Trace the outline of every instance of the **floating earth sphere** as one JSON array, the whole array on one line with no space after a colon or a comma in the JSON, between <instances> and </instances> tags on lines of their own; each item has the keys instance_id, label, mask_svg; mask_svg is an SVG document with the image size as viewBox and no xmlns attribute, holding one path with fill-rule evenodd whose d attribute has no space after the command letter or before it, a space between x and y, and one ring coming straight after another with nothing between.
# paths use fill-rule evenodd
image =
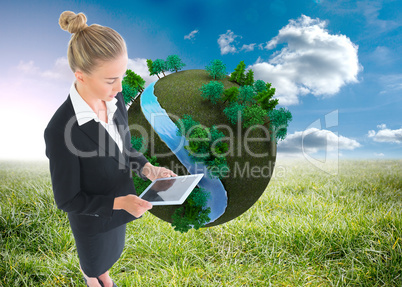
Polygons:
<instances>
[{"instance_id":1,"label":"floating earth sphere","mask_svg":"<svg viewBox=\"0 0 402 287\"><path fill-rule=\"evenodd\" d=\"M153 86L153 93L156 97L159 104L166 112L170 119L175 123L186 115L191 115L194 120L207 127L216 126L218 130L225 135L225 141L228 145L226 156L227 164L229 171L219 179L228 194L223 203L225 207L223 213L213 221L205 225L206 227L222 224L236 218L246 211L256 202L266 189L271 178L275 164L276 156L276 144L269 133L269 125L261 126L257 125L252 128L245 128L240 124L232 124L222 110L230 103L221 101L216 104L202 97L200 89L202 85L214 80L205 70L186 70L167 75L156 82ZM146 142L145 149L150 157L155 156L159 165L170 169L178 175L186 175L191 174L167 145L156 132L157 128L151 126L152 122L148 121L141 106L141 102L138 97L131 105L128 112L131 136L138 137L142 136ZM154 215L163 220L172 223L172 215L179 206L155 206L149 211ZM218 81L223 83L225 89L238 85L227 78ZM212 194L215 190L207 190ZM164 125L160 121L157 125Z\"/></svg>"}]
</instances>

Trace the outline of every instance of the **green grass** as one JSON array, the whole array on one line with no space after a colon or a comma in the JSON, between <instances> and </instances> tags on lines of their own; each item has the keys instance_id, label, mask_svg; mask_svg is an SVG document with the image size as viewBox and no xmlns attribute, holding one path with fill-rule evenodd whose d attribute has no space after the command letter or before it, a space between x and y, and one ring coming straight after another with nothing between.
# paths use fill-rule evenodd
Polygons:
<instances>
[{"instance_id":1,"label":"green grass","mask_svg":"<svg viewBox=\"0 0 402 287\"><path fill-rule=\"evenodd\" d=\"M232 125L223 112L223 109L230 104L229 102L216 104L213 104L209 101L203 98L199 89L204 84L214 81L205 70L196 70L186 70L171 74L156 81L154 93L158 96L158 101L162 107L168 107L170 112L175 116L181 117L185 114L189 114L192 115L193 119L209 127L213 125L221 124ZM224 79L215 81L223 82L225 90L234 86L239 87L239 85L229 81L228 76ZM171 120L176 121L176 117Z\"/></svg>"},{"instance_id":2,"label":"green grass","mask_svg":"<svg viewBox=\"0 0 402 287\"><path fill-rule=\"evenodd\" d=\"M339 162L339 175L333 176L318 170L308 163L300 161L278 162L275 168L274 176L264 194L254 206L240 217L225 224L183 234L174 231L169 224L148 213L141 219L128 224L128 228L125 251L120 259L111 270L111 274L118 286L381 286L402 286L402 164L402 160L378 161L345 161ZM2 161L0 167L0 286L84 286L80 272L73 238L65 214L57 209L54 204L47 163L17 163Z\"/></svg>"}]
</instances>

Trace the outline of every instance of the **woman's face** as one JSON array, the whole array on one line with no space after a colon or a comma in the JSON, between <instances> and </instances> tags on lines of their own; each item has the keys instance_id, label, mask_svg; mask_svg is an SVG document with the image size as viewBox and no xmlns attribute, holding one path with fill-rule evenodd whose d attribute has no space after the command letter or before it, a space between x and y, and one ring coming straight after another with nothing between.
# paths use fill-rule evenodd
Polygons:
<instances>
[{"instance_id":1,"label":"woman's face","mask_svg":"<svg viewBox=\"0 0 402 287\"><path fill-rule=\"evenodd\" d=\"M122 81L124 76L127 69L128 58L127 51L115 59L105 62L100 62L95 69L90 75L86 74L82 74L85 93L87 96L93 99L98 99L106 101L112 100L117 94L117 93L122 91Z\"/></svg>"}]
</instances>

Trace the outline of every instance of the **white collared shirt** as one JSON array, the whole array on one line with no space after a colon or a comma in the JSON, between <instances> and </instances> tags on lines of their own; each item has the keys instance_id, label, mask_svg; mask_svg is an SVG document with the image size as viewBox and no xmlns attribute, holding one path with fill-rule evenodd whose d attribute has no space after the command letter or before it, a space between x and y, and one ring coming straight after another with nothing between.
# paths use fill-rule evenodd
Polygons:
<instances>
[{"instance_id":1,"label":"white collared shirt","mask_svg":"<svg viewBox=\"0 0 402 287\"><path fill-rule=\"evenodd\" d=\"M79 94L75 86L75 81L71 84L70 92L70 96L72 103L76 116L79 127L80 126L92 120L94 120L101 123L102 125L119 147L121 153L123 149L123 144L122 139L118 131L118 129L113 120L114 113L117 109L116 102L118 101L115 97L110 101L105 101L107 109L108 124L100 120L98 116Z\"/></svg>"}]
</instances>

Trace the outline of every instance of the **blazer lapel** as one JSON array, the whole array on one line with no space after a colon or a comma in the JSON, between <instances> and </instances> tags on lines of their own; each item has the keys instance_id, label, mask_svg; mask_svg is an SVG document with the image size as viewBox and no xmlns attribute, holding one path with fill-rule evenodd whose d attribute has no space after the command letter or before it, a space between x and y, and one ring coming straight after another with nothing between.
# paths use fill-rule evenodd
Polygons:
<instances>
[{"instance_id":1,"label":"blazer lapel","mask_svg":"<svg viewBox=\"0 0 402 287\"><path fill-rule=\"evenodd\" d=\"M99 157L106 156L110 156L119 163L119 169L126 169L126 160L124 154L125 153L121 153L117 145L106 130L101 123L92 120L78 127L87 135L87 136L99 146L98 155Z\"/></svg>"},{"instance_id":2,"label":"blazer lapel","mask_svg":"<svg viewBox=\"0 0 402 287\"><path fill-rule=\"evenodd\" d=\"M114 114L114 118L113 119L117 125L118 129L123 141L123 152L121 153L117 145L106 130L101 123L94 120L92 120L80 126L79 126L77 122L78 129L79 128L95 143L99 146L98 156L110 156L116 160L119 164L119 169L125 169L129 167L129 160L125 152L125 147L129 146L131 139L129 139L129 133L124 132L125 127L125 123L123 118L119 109L117 109ZM75 117L75 112L70 97L68 97L69 104L72 115Z\"/></svg>"},{"instance_id":3,"label":"blazer lapel","mask_svg":"<svg viewBox=\"0 0 402 287\"><path fill-rule=\"evenodd\" d=\"M126 165L129 166L129 158L126 153L125 151L131 152L130 151L131 142L130 133L125 129L128 129L128 126L126 122L125 122L120 110L118 109L117 109L114 114L113 120L117 126L118 130L123 142L123 153L125 160Z\"/></svg>"}]
</instances>

